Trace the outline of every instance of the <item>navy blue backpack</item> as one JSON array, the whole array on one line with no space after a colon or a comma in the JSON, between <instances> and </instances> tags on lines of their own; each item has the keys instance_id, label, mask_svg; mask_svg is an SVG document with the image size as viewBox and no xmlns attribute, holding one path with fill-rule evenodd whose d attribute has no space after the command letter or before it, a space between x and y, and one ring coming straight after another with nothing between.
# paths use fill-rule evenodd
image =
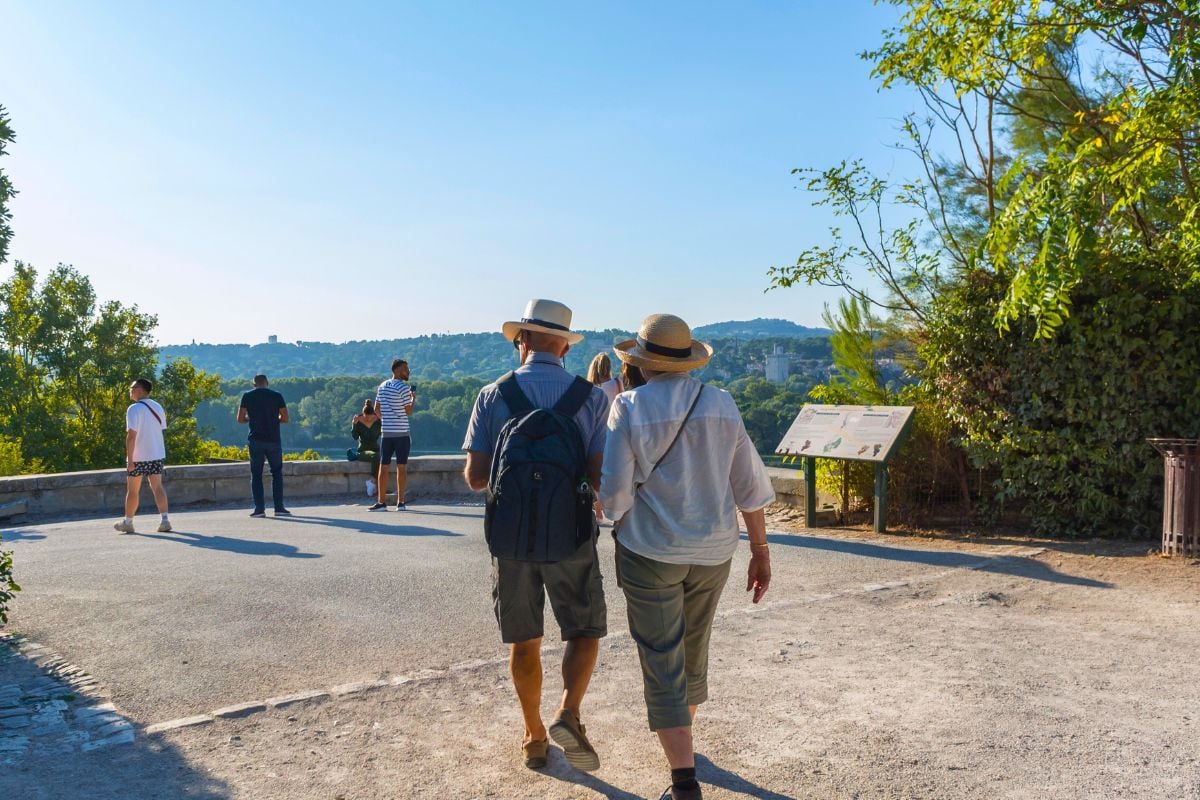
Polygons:
<instances>
[{"instance_id":1,"label":"navy blue backpack","mask_svg":"<svg viewBox=\"0 0 1200 800\"><path fill-rule=\"evenodd\" d=\"M577 376L565 394L551 409L535 408L518 385L514 373L509 372L496 383L511 415L501 430L490 469L485 516L485 537L492 555L501 559L547 563L558 562L574 554L594 533L593 493L587 481L585 444L574 416L583 407L593 388L589 382Z\"/></svg>"}]
</instances>

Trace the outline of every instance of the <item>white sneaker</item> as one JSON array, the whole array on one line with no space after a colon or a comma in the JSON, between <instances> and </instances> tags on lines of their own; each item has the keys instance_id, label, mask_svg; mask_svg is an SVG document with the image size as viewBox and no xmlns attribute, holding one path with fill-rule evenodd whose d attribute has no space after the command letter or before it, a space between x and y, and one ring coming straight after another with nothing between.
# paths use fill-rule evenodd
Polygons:
<instances>
[{"instance_id":1,"label":"white sneaker","mask_svg":"<svg viewBox=\"0 0 1200 800\"><path fill-rule=\"evenodd\" d=\"M376 491L377 487L374 480L369 479L365 481L366 495L370 497L376 495Z\"/></svg>"},{"instance_id":2,"label":"white sneaker","mask_svg":"<svg viewBox=\"0 0 1200 800\"><path fill-rule=\"evenodd\" d=\"M124 520L120 520L113 525L114 530L120 533L131 533L135 532L132 522L125 522Z\"/></svg>"},{"instance_id":3,"label":"white sneaker","mask_svg":"<svg viewBox=\"0 0 1200 800\"><path fill-rule=\"evenodd\" d=\"M170 532L172 529L171 523L167 520L161 520L157 528L157 532Z\"/></svg>"}]
</instances>

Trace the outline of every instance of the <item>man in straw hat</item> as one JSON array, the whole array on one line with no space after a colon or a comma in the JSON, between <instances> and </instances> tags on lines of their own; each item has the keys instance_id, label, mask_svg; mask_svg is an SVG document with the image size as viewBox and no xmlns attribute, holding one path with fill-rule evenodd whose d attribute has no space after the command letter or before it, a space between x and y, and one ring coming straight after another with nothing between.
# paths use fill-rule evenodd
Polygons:
<instances>
[{"instance_id":1,"label":"man in straw hat","mask_svg":"<svg viewBox=\"0 0 1200 800\"><path fill-rule=\"evenodd\" d=\"M581 769L595 770L600 762L580 720L580 707L596 663L600 638L606 635L606 607L596 548L595 519L586 521L591 533L571 556L551 564L493 557L493 601L502 641L511 645L510 671L524 717L523 758L526 766L533 769L546 766L549 741L540 711L543 674L541 662L544 599L547 594L565 644L562 666L564 688L557 716L548 730L571 764ZM503 332L519 353L521 366L512 373L520 391L533 408L550 408L563 399L576 379L562 367L562 359L571 346L584 338L570 330L572 312L566 305L550 300L530 300L521 319L503 324ZM499 382L483 387L475 403L463 447L467 455L465 478L472 491L488 487L490 465L503 426L513 416ZM585 385L579 396L584 400L573 418L581 435L588 481L595 491L599 486L609 402L601 389Z\"/></svg>"},{"instance_id":2,"label":"man in straw hat","mask_svg":"<svg viewBox=\"0 0 1200 800\"><path fill-rule=\"evenodd\" d=\"M617 579L626 596L629 627L639 649L650 728L656 732L671 768L673 782L663 798L698 800L702 794L695 775L692 728L697 706L707 699L708 646L713 618L740 538L736 511L740 509L751 541L747 585L755 604L766 594L771 574L763 508L775 498L771 482L731 395L687 375L710 361L714 349L692 338L690 327L676 315L656 314L644 319L637 338L614 346L620 360L641 369L648 383L616 397L608 422L609 433L604 457L601 499L606 515L617 521Z\"/></svg>"}]
</instances>

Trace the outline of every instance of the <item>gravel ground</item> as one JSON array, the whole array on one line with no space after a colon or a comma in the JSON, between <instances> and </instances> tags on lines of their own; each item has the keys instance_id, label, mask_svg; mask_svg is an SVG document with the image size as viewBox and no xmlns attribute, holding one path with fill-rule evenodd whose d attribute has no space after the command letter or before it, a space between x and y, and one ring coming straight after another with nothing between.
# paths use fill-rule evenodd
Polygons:
<instances>
[{"instance_id":1,"label":"gravel ground","mask_svg":"<svg viewBox=\"0 0 1200 800\"><path fill-rule=\"evenodd\" d=\"M972 570L970 557L882 584L853 584L808 595L799 590L757 608L725 600L714 630L710 702L702 706L696 728L699 774L707 798L1200 798L1200 671L1200 566L1148 555L1149 543L1076 543L879 536L862 529L820 530L862 547L938 550L970 556L1028 555ZM464 660L401 683L138 738L134 744L60 758L34 758L0 772L0 797L27 798L416 798L656 798L668 781L660 750L646 727L635 647L625 633L607 638L583 715L603 764L594 775L575 772L554 749L548 769L533 773L519 764L520 719L503 658ZM547 649L546 716L552 713L558 650ZM796 526L795 514L779 508L770 519L774 532Z\"/></svg>"}]
</instances>

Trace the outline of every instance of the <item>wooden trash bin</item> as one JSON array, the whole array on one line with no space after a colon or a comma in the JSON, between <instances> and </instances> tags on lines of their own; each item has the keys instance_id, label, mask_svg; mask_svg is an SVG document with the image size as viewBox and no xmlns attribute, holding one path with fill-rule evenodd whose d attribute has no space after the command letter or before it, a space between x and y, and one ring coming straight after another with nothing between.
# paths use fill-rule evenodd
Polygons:
<instances>
[{"instance_id":1,"label":"wooden trash bin","mask_svg":"<svg viewBox=\"0 0 1200 800\"><path fill-rule=\"evenodd\" d=\"M1164 456L1164 495L1162 551L1164 555L1200 557L1200 439L1153 438L1146 440Z\"/></svg>"}]
</instances>

